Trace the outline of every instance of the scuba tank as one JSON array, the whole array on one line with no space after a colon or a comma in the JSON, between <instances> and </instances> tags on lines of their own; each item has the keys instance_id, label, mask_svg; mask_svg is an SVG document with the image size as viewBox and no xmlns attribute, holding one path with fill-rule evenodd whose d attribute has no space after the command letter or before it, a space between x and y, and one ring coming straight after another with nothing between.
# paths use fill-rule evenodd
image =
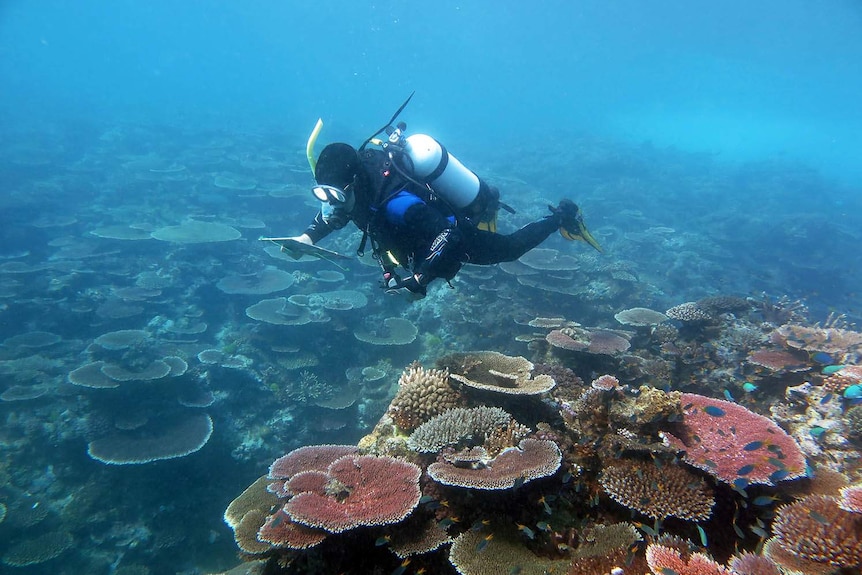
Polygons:
<instances>
[{"instance_id":1,"label":"scuba tank","mask_svg":"<svg viewBox=\"0 0 862 575\"><path fill-rule=\"evenodd\" d=\"M413 134L404 139L400 167L414 178L426 183L431 186L435 193L456 209L462 209L473 203L479 194L481 186L480 178L466 167L455 157L448 152L445 147L432 137L422 134Z\"/></svg>"},{"instance_id":2,"label":"scuba tank","mask_svg":"<svg viewBox=\"0 0 862 575\"><path fill-rule=\"evenodd\" d=\"M428 135L416 134L404 138L406 123L400 122L393 127L394 122L412 98L412 93L385 125L364 141L359 149L360 153L370 143L381 146L388 155L396 172L411 182L427 189L458 213L474 218L479 229L496 231L496 217L498 209L502 208L511 213L515 213L514 209L500 201L499 190L491 187L446 150L444 146ZM384 130L388 136L387 140L376 139Z\"/></svg>"}]
</instances>

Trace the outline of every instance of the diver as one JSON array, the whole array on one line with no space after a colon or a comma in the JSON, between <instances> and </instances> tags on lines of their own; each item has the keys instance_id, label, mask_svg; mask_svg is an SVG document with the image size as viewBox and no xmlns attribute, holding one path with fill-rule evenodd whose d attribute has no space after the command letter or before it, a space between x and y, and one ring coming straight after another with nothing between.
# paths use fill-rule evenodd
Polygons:
<instances>
[{"instance_id":1,"label":"diver","mask_svg":"<svg viewBox=\"0 0 862 575\"><path fill-rule=\"evenodd\" d=\"M387 126L388 140L382 141L369 138L358 150L346 143L332 143L324 147L317 160L313 162L313 140L309 141L309 159L317 184L312 190L322 207L303 234L288 239L312 246L335 230L341 229L351 221L364 233L357 253L361 256L369 242L383 273L382 284L387 293L405 295L409 300L425 297L428 284L438 278L449 282L465 263L487 265L516 260L558 230L567 240L582 240L601 252L600 246L587 229L578 206L565 198L545 217L507 235L496 233L496 219L499 208L515 211L500 201L500 192L464 166L436 140L422 133L404 137L406 126L403 122L396 127ZM404 278L398 273L399 267L407 270Z\"/></svg>"}]
</instances>

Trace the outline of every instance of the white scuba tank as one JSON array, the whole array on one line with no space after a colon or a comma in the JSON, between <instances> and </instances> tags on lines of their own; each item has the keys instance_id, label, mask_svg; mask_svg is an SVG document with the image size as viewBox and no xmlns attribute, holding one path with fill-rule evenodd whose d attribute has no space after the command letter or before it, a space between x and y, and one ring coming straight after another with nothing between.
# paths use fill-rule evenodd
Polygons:
<instances>
[{"instance_id":1,"label":"white scuba tank","mask_svg":"<svg viewBox=\"0 0 862 575\"><path fill-rule=\"evenodd\" d=\"M467 168L456 158L447 151L440 143L430 136L422 134L409 135L405 140L404 153L411 159L413 170L412 175L418 179L429 184L437 194L456 208L463 208L471 204L478 196L480 189L480 181L477 175Z\"/></svg>"}]
</instances>

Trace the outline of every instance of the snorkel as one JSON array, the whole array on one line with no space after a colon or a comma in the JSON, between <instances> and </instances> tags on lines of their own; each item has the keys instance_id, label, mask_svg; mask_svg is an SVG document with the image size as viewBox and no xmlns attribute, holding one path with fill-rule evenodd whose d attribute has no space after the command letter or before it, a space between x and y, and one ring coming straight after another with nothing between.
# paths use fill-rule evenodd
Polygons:
<instances>
[{"instance_id":1,"label":"snorkel","mask_svg":"<svg viewBox=\"0 0 862 575\"><path fill-rule=\"evenodd\" d=\"M314 176L316 169L316 160L314 154L314 150L315 144L323 126L323 122L321 118L319 118L316 123L307 141L306 150L307 159L313 175Z\"/></svg>"}]
</instances>

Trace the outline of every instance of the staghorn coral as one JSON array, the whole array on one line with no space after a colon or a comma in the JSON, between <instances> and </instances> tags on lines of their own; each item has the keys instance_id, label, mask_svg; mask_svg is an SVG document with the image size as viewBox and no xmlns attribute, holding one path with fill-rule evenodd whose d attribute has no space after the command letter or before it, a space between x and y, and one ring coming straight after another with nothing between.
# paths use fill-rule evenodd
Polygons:
<instances>
[{"instance_id":1,"label":"staghorn coral","mask_svg":"<svg viewBox=\"0 0 862 575\"><path fill-rule=\"evenodd\" d=\"M445 461L439 461L430 465L427 470L428 476L439 483L451 486L485 490L499 490L511 488L516 485L552 475L559 469L562 459L562 455L558 446L552 441L532 439L528 438L521 441L517 447L507 448L494 458L485 461L477 462L473 467L461 467Z\"/></svg>"},{"instance_id":2,"label":"staghorn coral","mask_svg":"<svg viewBox=\"0 0 862 575\"><path fill-rule=\"evenodd\" d=\"M810 495L801 500L779 507L772 527L774 535L767 543L765 554L784 568L800 570L810 574L827 573L843 568L862 568L862 515L841 509L836 498L823 495Z\"/></svg>"},{"instance_id":3,"label":"staghorn coral","mask_svg":"<svg viewBox=\"0 0 862 575\"><path fill-rule=\"evenodd\" d=\"M446 370L434 369L426 369L416 362L407 367L401 375L398 382L399 388L389 407L389 413L398 428L407 432L412 431L421 424L446 411L462 405L461 395L449 384L449 375Z\"/></svg>"},{"instance_id":4,"label":"staghorn coral","mask_svg":"<svg viewBox=\"0 0 862 575\"><path fill-rule=\"evenodd\" d=\"M599 480L603 489L613 500L626 507L637 511L653 519L662 520L669 516L691 521L701 521L709 518L715 500L711 489L701 478L675 465L666 464L659 468L654 462L630 459L617 461L603 468Z\"/></svg>"},{"instance_id":5,"label":"staghorn coral","mask_svg":"<svg viewBox=\"0 0 862 575\"><path fill-rule=\"evenodd\" d=\"M738 404L685 392L681 397L685 415L682 424L683 440L670 433L663 433L662 437L666 444L685 452L683 458L686 462L707 472L721 481L731 484L741 478L751 484L773 485L779 481L804 476L806 472L805 457L795 440L770 419L755 413Z\"/></svg>"},{"instance_id":6,"label":"staghorn coral","mask_svg":"<svg viewBox=\"0 0 862 575\"><path fill-rule=\"evenodd\" d=\"M498 407L479 406L472 408L457 408L448 410L424 423L414 430L408 440L408 446L415 451L431 453L439 451L443 448L465 441L480 442L499 428L506 425L512 420L512 416L504 410Z\"/></svg>"}]
</instances>

